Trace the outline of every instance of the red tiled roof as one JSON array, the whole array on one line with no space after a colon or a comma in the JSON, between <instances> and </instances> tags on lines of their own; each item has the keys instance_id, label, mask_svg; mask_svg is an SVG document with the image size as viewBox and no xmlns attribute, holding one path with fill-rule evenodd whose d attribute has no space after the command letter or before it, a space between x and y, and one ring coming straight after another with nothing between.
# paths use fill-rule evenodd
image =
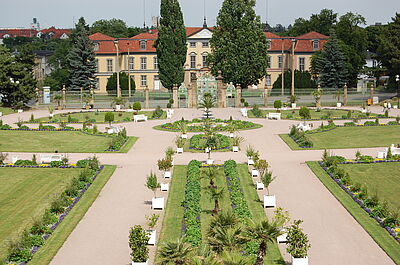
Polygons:
<instances>
[{"instance_id":1,"label":"red tiled roof","mask_svg":"<svg viewBox=\"0 0 400 265\"><path fill-rule=\"evenodd\" d=\"M90 34L89 39L91 39L93 41L111 40L115 40L115 38L109 36L101 33L95 33L91 35Z\"/></svg>"},{"instance_id":2,"label":"red tiled roof","mask_svg":"<svg viewBox=\"0 0 400 265\"><path fill-rule=\"evenodd\" d=\"M298 39L327 39L330 37L323 34L316 32L312 31L314 32L310 32L296 37Z\"/></svg>"},{"instance_id":3,"label":"red tiled roof","mask_svg":"<svg viewBox=\"0 0 400 265\"><path fill-rule=\"evenodd\" d=\"M146 53L148 52L155 53L157 49L153 48L155 40L147 40L146 43L146 49L140 49L140 40L122 39L117 41L119 42L118 43L119 53L128 53L128 48L130 53L134 53L142 52ZM114 54L117 52L115 46L114 41L108 40L104 40L106 41L99 41L98 44L98 49L95 54Z\"/></svg>"},{"instance_id":4,"label":"red tiled roof","mask_svg":"<svg viewBox=\"0 0 400 265\"><path fill-rule=\"evenodd\" d=\"M295 52L313 52L320 49L323 49L324 46L327 41L326 39L319 39L319 49L314 49L313 46L313 39L298 39L295 48Z\"/></svg>"},{"instance_id":5,"label":"red tiled roof","mask_svg":"<svg viewBox=\"0 0 400 265\"><path fill-rule=\"evenodd\" d=\"M40 30L41 33L44 34L51 34L49 33L55 34L51 37L58 40L63 34L70 35L72 31L68 29L58 29L53 26L47 29Z\"/></svg>"},{"instance_id":6,"label":"red tiled roof","mask_svg":"<svg viewBox=\"0 0 400 265\"><path fill-rule=\"evenodd\" d=\"M154 39L154 40L158 38L158 30L150 30L149 32L141 33L130 38L132 39L141 40L145 40Z\"/></svg>"},{"instance_id":7,"label":"red tiled roof","mask_svg":"<svg viewBox=\"0 0 400 265\"><path fill-rule=\"evenodd\" d=\"M32 37L36 36L37 32L35 29L0 29L0 36L2 37L7 34L8 35L11 37Z\"/></svg>"}]
</instances>

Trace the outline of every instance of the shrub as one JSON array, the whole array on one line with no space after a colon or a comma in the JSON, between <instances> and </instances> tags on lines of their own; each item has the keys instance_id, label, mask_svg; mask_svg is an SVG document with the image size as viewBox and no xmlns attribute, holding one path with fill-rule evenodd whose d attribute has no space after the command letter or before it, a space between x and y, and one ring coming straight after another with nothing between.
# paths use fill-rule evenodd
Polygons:
<instances>
[{"instance_id":1,"label":"shrub","mask_svg":"<svg viewBox=\"0 0 400 265\"><path fill-rule=\"evenodd\" d=\"M33 256L30 250L31 249L27 249L20 246L16 246L14 247L10 247L9 252L8 261L18 263L27 262L32 259L32 255Z\"/></svg>"},{"instance_id":2,"label":"shrub","mask_svg":"<svg viewBox=\"0 0 400 265\"><path fill-rule=\"evenodd\" d=\"M137 262L146 262L149 257L149 251L147 247L147 243L149 239L149 237L146 231L139 225L135 225L130 231L129 236L129 246L132 252L130 253L132 261Z\"/></svg>"},{"instance_id":3,"label":"shrub","mask_svg":"<svg viewBox=\"0 0 400 265\"><path fill-rule=\"evenodd\" d=\"M42 220L43 224L48 225L53 224L58 221L58 220L57 216L48 209L46 211L45 209L44 215L43 213Z\"/></svg>"},{"instance_id":4,"label":"shrub","mask_svg":"<svg viewBox=\"0 0 400 265\"><path fill-rule=\"evenodd\" d=\"M353 122L346 122L345 121L344 126L355 126L357 125Z\"/></svg>"},{"instance_id":5,"label":"shrub","mask_svg":"<svg viewBox=\"0 0 400 265\"><path fill-rule=\"evenodd\" d=\"M373 126L377 124L373 121L366 121L365 123L364 121L364 126Z\"/></svg>"},{"instance_id":6,"label":"shrub","mask_svg":"<svg viewBox=\"0 0 400 265\"><path fill-rule=\"evenodd\" d=\"M164 112L161 108L160 106L156 106L158 107L154 110L156 111L153 111L152 115L152 119L156 119L161 118Z\"/></svg>"},{"instance_id":7,"label":"shrub","mask_svg":"<svg viewBox=\"0 0 400 265\"><path fill-rule=\"evenodd\" d=\"M351 119L352 113L350 110L347 112L347 114L346 118L349 119Z\"/></svg>"},{"instance_id":8,"label":"shrub","mask_svg":"<svg viewBox=\"0 0 400 265\"><path fill-rule=\"evenodd\" d=\"M53 167L60 167L64 165L65 164L61 161L51 161L50 166Z\"/></svg>"},{"instance_id":9,"label":"shrub","mask_svg":"<svg viewBox=\"0 0 400 265\"><path fill-rule=\"evenodd\" d=\"M258 118L263 116L262 113L262 112L256 104L254 105L253 106L253 107L251 111L255 117L259 117Z\"/></svg>"},{"instance_id":10,"label":"shrub","mask_svg":"<svg viewBox=\"0 0 400 265\"><path fill-rule=\"evenodd\" d=\"M14 165L19 166L32 166L37 165L36 162L29 160L17 160L14 164Z\"/></svg>"},{"instance_id":11,"label":"shrub","mask_svg":"<svg viewBox=\"0 0 400 265\"><path fill-rule=\"evenodd\" d=\"M310 111L308 108L303 106L303 107L300 108L299 113L299 114L304 120L309 119L311 118Z\"/></svg>"},{"instance_id":12,"label":"shrub","mask_svg":"<svg viewBox=\"0 0 400 265\"><path fill-rule=\"evenodd\" d=\"M274 108L278 109L277 110L281 108L282 108L282 101L280 100L275 100L274 103Z\"/></svg>"},{"instance_id":13,"label":"shrub","mask_svg":"<svg viewBox=\"0 0 400 265\"><path fill-rule=\"evenodd\" d=\"M105 122L108 122L111 127L111 124L114 120L114 113L110 112L107 112L105 115Z\"/></svg>"},{"instance_id":14,"label":"shrub","mask_svg":"<svg viewBox=\"0 0 400 265\"><path fill-rule=\"evenodd\" d=\"M8 157L8 153L6 153L0 152L0 165L4 164L4 162L7 158Z\"/></svg>"},{"instance_id":15,"label":"shrub","mask_svg":"<svg viewBox=\"0 0 400 265\"><path fill-rule=\"evenodd\" d=\"M141 103L137 101L138 102L134 102L132 105L132 109L134 109L136 111L140 111L142 109L141 104Z\"/></svg>"},{"instance_id":16,"label":"shrub","mask_svg":"<svg viewBox=\"0 0 400 265\"><path fill-rule=\"evenodd\" d=\"M384 115L387 119L389 116L389 111L387 109L384 114Z\"/></svg>"},{"instance_id":17,"label":"shrub","mask_svg":"<svg viewBox=\"0 0 400 265\"><path fill-rule=\"evenodd\" d=\"M287 252L293 256L295 258L303 258L307 256L308 251L311 246L309 243L308 237L302 230L299 225L303 222L300 220L295 220L293 224L288 228L287 239Z\"/></svg>"}]
</instances>

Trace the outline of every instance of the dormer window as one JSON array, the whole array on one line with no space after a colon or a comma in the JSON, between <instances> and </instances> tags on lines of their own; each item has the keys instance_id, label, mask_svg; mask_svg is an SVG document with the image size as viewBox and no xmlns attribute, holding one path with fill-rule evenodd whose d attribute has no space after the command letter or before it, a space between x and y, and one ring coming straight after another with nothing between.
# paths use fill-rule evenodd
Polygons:
<instances>
[{"instance_id":1,"label":"dormer window","mask_svg":"<svg viewBox=\"0 0 400 265\"><path fill-rule=\"evenodd\" d=\"M94 51L98 51L99 49L99 43L95 43L94 46Z\"/></svg>"},{"instance_id":2,"label":"dormer window","mask_svg":"<svg viewBox=\"0 0 400 265\"><path fill-rule=\"evenodd\" d=\"M142 50L146 50L146 41L144 40L140 40L140 49Z\"/></svg>"},{"instance_id":3,"label":"dormer window","mask_svg":"<svg viewBox=\"0 0 400 265\"><path fill-rule=\"evenodd\" d=\"M269 50L271 47L271 40L267 40L267 49Z\"/></svg>"},{"instance_id":4,"label":"dormer window","mask_svg":"<svg viewBox=\"0 0 400 265\"><path fill-rule=\"evenodd\" d=\"M317 50L318 48L319 50L319 40L313 40L313 49Z\"/></svg>"}]
</instances>

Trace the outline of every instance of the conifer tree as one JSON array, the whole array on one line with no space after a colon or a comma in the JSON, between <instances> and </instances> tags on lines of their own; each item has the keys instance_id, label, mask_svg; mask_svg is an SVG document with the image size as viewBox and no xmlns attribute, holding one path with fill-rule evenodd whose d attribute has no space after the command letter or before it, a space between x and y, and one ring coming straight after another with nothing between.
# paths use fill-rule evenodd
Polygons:
<instances>
[{"instance_id":1,"label":"conifer tree","mask_svg":"<svg viewBox=\"0 0 400 265\"><path fill-rule=\"evenodd\" d=\"M346 58L341 50L339 42L334 31L335 30L331 30L331 36L328 42L324 45L324 49L318 57L313 59L316 61L314 63L316 71L320 73L320 82L323 87L334 88L342 88L348 80L348 72L346 66Z\"/></svg>"},{"instance_id":2,"label":"conifer tree","mask_svg":"<svg viewBox=\"0 0 400 265\"><path fill-rule=\"evenodd\" d=\"M163 86L171 90L174 84L180 85L184 80L184 71L183 67L186 60L187 47L186 40L186 31L184 23L183 16L178 0L161 0L160 13L161 17L158 35L155 45L157 52L159 71L159 76Z\"/></svg>"},{"instance_id":3,"label":"conifer tree","mask_svg":"<svg viewBox=\"0 0 400 265\"><path fill-rule=\"evenodd\" d=\"M243 89L250 85L257 84L266 75L267 63L267 42L266 37L263 31L259 16L254 12L255 0L224 0L217 18L217 24L210 41L212 52L208 59L212 72L215 77L220 70L226 83L240 84Z\"/></svg>"},{"instance_id":4,"label":"conifer tree","mask_svg":"<svg viewBox=\"0 0 400 265\"><path fill-rule=\"evenodd\" d=\"M85 89L90 89L90 86L95 86L95 82L96 64L95 59L94 46L93 42L89 38L89 28L85 21L83 17L81 17L71 37L72 37L73 46L70 51L68 55L71 77L71 87L74 89L80 89L81 87Z\"/></svg>"}]
</instances>

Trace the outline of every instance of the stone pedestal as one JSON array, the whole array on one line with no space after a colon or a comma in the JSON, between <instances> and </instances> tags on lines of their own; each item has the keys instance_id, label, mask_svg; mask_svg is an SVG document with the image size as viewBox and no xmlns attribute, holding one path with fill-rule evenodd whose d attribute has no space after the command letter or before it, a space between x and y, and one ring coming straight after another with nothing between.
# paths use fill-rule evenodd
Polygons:
<instances>
[{"instance_id":1,"label":"stone pedestal","mask_svg":"<svg viewBox=\"0 0 400 265\"><path fill-rule=\"evenodd\" d=\"M348 94L347 87L348 89L347 84L345 84L343 88L344 92L343 97L343 105L346 106L347 106L348 97L347 92Z\"/></svg>"},{"instance_id":2,"label":"stone pedestal","mask_svg":"<svg viewBox=\"0 0 400 265\"><path fill-rule=\"evenodd\" d=\"M218 104L217 103L218 108L226 108L226 87L223 83L223 79L221 73L221 71L219 71L216 80L217 80Z\"/></svg>"},{"instance_id":3,"label":"stone pedestal","mask_svg":"<svg viewBox=\"0 0 400 265\"><path fill-rule=\"evenodd\" d=\"M269 95L268 96L269 91L267 87L265 87L264 92L264 106L267 107L268 107Z\"/></svg>"},{"instance_id":4,"label":"stone pedestal","mask_svg":"<svg viewBox=\"0 0 400 265\"><path fill-rule=\"evenodd\" d=\"M241 106L241 86L239 85L237 85L236 88L235 106L235 107L240 108Z\"/></svg>"},{"instance_id":5,"label":"stone pedestal","mask_svg":"<svg viewBox=\"0 0 400 265\"><path fill-rule=\"evenodd\" d=\"M173 104L173 108L178 108L178 86L175 84L173 87L173 99L174 103Z\"/></svg>"},{"instance_id":6,"label":"stone pedestal","mask_svg":"<svg viewBox=\"0 0 400 265\"><path fill-rule=\"evenodd\" d=\"M65 109L66 105L66 88L64 84L62 90L63 102L63 106Z\"/></svg>"}]
</instances>

